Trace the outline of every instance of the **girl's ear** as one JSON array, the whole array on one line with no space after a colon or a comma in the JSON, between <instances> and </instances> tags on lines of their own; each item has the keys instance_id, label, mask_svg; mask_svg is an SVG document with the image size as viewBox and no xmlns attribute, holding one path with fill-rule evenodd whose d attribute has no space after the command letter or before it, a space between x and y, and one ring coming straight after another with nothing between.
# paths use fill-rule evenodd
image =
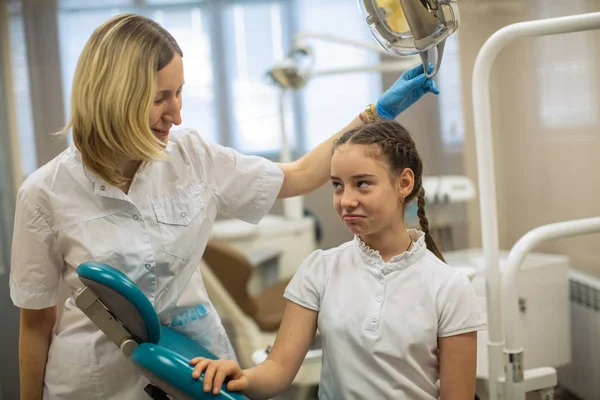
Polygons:
<instances>
[{"instance_id":1,"label":"girl's ear","mask_svg":"<svg viewBox=\"0 0 600 400\"><path fill-rule=\"evenodd\" d=\"M405 168L400 174L396 180L397 184L397 190L398 196L402 202L412 193L414 186L415 179L414 176L414 172L409 168Z\"/></svg>"}]
</instances>

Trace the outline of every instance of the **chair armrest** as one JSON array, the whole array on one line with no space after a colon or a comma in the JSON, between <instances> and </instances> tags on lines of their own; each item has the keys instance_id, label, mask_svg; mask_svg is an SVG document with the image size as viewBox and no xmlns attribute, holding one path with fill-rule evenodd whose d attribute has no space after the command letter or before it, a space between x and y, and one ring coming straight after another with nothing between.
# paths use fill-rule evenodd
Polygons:
<instances>
[{"instance_id":1,"label":"chair armrest","mask_svg":"<svg viewBox=\"0 0 600 400\"><path fill-rule=\"evenodd\" d=\"M185 394L193 399L202 400L214 399L223 400L247 400L247 398L240 393L226 391L226 384L223 384L220 394L216 396L211 393L204 392L203 388L204 374L198 379L192 378L193 366L189 364L190 359L174 352L162 346L151 343L143 343L135 349L131 356L132 361L162 380L172 387Z\"/></svg>"}]
</instances>

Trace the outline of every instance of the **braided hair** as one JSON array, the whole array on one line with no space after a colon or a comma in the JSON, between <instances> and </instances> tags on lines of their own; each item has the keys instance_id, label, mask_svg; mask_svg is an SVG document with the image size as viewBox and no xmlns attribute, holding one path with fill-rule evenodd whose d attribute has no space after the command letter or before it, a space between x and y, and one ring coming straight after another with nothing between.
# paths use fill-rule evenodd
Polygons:
<instances>
[{"instance_id":1,"label":"braided hair","mask_svg":"<svg viewBox=\"0 0 600 400\"><path fill-rule=\"evenodd\" d=\"M414 184L412 192L405 199L405 204L417 199L418 209L417 213L421 229L425 234L425 242L428 249L444 262L444 259L438 247L429 232L429 223L425 213L425 193L422 183L423 165L422 160L409 133L402 125L395 121L382 120L378 122L362 125L345 133L334 143L333 149L334 153L337 148L344 144L363 145L374 145L378 147L371 156L376 159L381 159L385 160L390 171L394 175L400 175L407 167L414 172Z\"/></svg>"}]
</instances>

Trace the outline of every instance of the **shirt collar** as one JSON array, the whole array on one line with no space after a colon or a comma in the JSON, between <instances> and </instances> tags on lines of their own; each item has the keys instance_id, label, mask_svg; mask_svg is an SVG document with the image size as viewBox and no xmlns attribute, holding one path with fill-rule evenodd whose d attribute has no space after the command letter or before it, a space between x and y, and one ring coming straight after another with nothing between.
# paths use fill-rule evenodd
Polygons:
<instances>
[{"instance_id":1,"label":"shirt collar","mask_svg":"<svg viewBox=\"0 0 600 400\"><path fill-rule=\"evenodd\" d=\"M107 197L122 199L126 199L128 197L121 190L107 183L102 179L94 173L87 168L82 161L81 154L77 148L73 144L70 149L73 151L75 160L79 163L86 177L94 186L94 194Z\"/></svg>"},{"instance_id":2,"label":"shirt collar","mask_svg":"<svg viewBox=\"0 0 600 400\"><path fill-rule=\"evenodd\" d=\"M384 262L378 251L373 249L368 246L357 236L354 237L354 242L363 260L369 267L379 269L385 274L389 273L393 271L401 270L413 264L421 258L427 250L425 242L425 233L419 230L413 229L406 230L414 243L411 249L395 256L389 262Z\"/></svg>"}]
</instances>

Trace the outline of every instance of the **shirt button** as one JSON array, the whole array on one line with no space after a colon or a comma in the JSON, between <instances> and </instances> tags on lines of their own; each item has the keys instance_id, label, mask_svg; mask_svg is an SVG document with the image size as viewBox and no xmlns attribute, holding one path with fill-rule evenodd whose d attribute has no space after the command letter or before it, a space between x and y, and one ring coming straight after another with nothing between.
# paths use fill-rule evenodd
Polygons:
<instances>
[{"instance_id":1,"label":"shirt button","mask_svg":"<svg viewBox=\"0 0 600 400\"><path fill-rule=\"evenodd\" d=\"M182 212L181 215L181 217L186 217L187 214L184 212Z\"/></svg>"},{"instance_id":2,"label":"shirt button","mask_svg":"<svg viewBox=\"0 0 600 400\"><path fill-rule=\"evenodd\" d=\"M376 299L377 302L381 302L382 301L382 297L380 296L379 295Z\"/></svg>"},{"instance_id":3,"label":"shirt button","mask_svg":"<svg viewBox=\"0 0 600 400\"><path fill-rule=\"evenodd\" d=\"M138 220L139 217L137 215L133 215L133 219L136 220Z\"/></svg>"},{"instance_id":4,"label":"shirt button","mask_svg":"<svg viewBox=\"0 0 600 400\"><path fill-rule=\"evenodd\" d=\"M100 188L101 191L105 191L105 189L106 189L104 185L103 184Z\"/></svg>"},{"instance_id":5,"label":"shirt button","mask_svg":"<svg viewBox=\"0 0 600 400\"><path fill-rule=\"evenodd\" d=\"M145 267L148 271L151 267L151 264L147 264L149 263L145 264Z\"/></svg>"},{"instance_id":6,"label":"shirt button","mask_svg":"<svg viewBox=\"0 0 600 400\"><path fill-rule=\"evenodd\" d=\"M379 281L380 284L384 284L385 282L385 281L382 277Z\"/></svg>"},{"instance_id":7,"label":"shirt button","mask_svg":"<svg viewBox=\"0 0 600 400\"><path fill-rule=\"evenodd\" d=\"M377 317L374 316L371 318L372 322L375 322L373 323L377 322Z\"/></svg>"}]
</instances>

